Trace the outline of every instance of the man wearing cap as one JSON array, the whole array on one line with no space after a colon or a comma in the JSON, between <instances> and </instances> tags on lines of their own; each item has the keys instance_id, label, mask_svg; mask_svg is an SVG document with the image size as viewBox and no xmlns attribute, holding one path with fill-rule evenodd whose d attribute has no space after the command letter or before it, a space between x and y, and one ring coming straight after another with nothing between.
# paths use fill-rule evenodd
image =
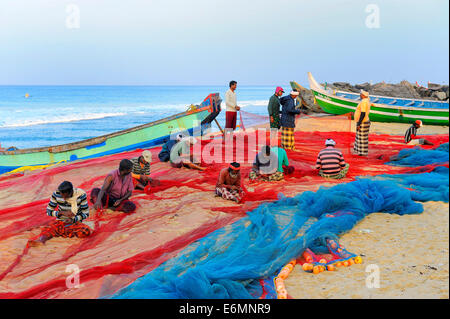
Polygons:
<instances>
[{"instance_id":1,"label":"man wearing cap","mask_svg":"<svg viewBox=\"0 0 450 319\"><path fill-rule=\"evenodd\" d=\"M319 175L325 178L341 179L345 177L347 173L349 168L349 164L345 162L342 152L338 149L335 148L336 142L332 139L328 139L324 142L326 147L319 152L316 163L316 167L319 171Z\"/></svg>"},{"instance_id":2,"label":"man wearing cap","mask_svg":"<svg viewBox=\"0 0 450 319\"><path fill-rule=\"evenodd\" d=\"M274 95L272 95L269 101L268 107L268 111L270 119L270 128L280 129L280 106L281 106L280 102L280 98L283 94L284 92L282 88L281 87L277 87Z\"/></svg>"},{"instance_id":3,"label":"man wearing cap","mask_svg":"<svg viewBox=\"0 0 450 319\"><path fill-rule=\"evenodd\" d=\"M300 114L302 110L296 109L297 103L297 97L299 96L299 92L295 90L291 91L289 96L282 97L280 100L282 106L281 123L281 147L285 149L295 150L295 140L294 135L295 123L295 119L296 115Z\"/></svg>"},{"instance_id":4,"label":"man wearing cap","mask_svg":"<svg viewBox=\"0 0 450 319\"><path fill-rule=\"evenodd\" d=\"M150 164L152 160L152 153L147 150L143 151L141 156L130 159L133 164L132 172L131 173L135 189L140 189L144 190L145 188L152 180L150 177Z\"/></svg>"},{"instance_id":5,"label":"man wearing cap","mask_svg":"<svg viewBox=\"0 0 450 319\"><path fill-rule=\"evenodd\" d=\"M418 128L419 129L423 125L421 120L417 120L411 125L413 126L409 127L405 134L405 143L409 145L435 145L423 138L416 138Z\"/></svg>"},{"instance_id":6,"label":"man wearing cap","mask_svg":"<svg viewBox=\"0 0 450 319\"><path fill-rule=\"evenodd\" d=\"M356 122L356 133L354 145L354 151L357 155L362 156L368 156L369 139L369 135L370 123L369 117L370 109L371 105L368 92L361 89L360 94L361 101L358 105L354 114L354 119Z\"/></svg>"},{"instance_id":7,"label":"man wearing cap","mask_svg":"<svg viewBox=\"0 0 450 319\"><path fill-rule=\"evenodd\" d=\"M216 189L215 191L216 195L228 200L232 200L238 203L240 202L244 193L241 185L241 181L240 164L233 161L228 167L224 168L220 171L218 180L216 184Z\"/></svg>"},{"instance_id":8,"label":"man wearing cap","mask_svg":"<svg viewBox=\"0 0 450 319\"><path fill-rule=\"evenodd\" d=\"M229 89L226 93L225 95L226 113L226 122L225 129L230 129L234 131L236 129L237 113L240 109L240 108L237 104L236 94L235 91L237 86L237 82L235 81L230 81L229 85Z\"/></svg>"}]
</instances>

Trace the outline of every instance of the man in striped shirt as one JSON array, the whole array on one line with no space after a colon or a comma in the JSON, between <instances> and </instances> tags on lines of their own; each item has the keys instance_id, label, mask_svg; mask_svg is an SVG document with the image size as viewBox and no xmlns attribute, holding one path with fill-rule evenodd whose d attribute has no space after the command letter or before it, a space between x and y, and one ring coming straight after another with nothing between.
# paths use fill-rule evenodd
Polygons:
<instances>
[{"instance_id":1,"label":"man in striped shirt","mask_svg":"<svg viewBox=\"0 0 450 319\"><path fill-rule=\"evenodd\" d=\"M89 236L91 232L90 228L81 222L89 217L89 206L87 200L87 196L85 191L81 189L73 187L72 182L64 181L52 195L46 210L47 215L57 219L55 222L44 228L40 235L29 243L33 246L44 243L53 237L62 237L69 238L74 237L83 238Z\"/></svg>"},{"instance_id":2,"label":"man in striped shirt","mask_svg":"<svg viewBox=\"0 0 450 319\"><path fill-rule=\"evenodd\" d=\"M140 189L144 190L145 188L152 180L150 177L150 164L152 160L152 155L150 151L146 150L143 151L141 156L130 159L133 165L132 169L132 173L133 183L136 189Z\"/></svg>"},{"instance_id":3,"label":"man in striped shirt","mask_svg":"<svg viewBox=\"0 0 450 319\"><path fill-rule=\"evenodd\" d=\"M320 151L316 163L316 167L319 171L319 175L326 178L340 179L345 177L348 171L349 165L345 161L343 155L341 151L335 148L336 142L332 139L327 139L325 143L326 148Z\"/></svg>"},{"instance_id":4,"label":"man in striped shirt","mask_svg":"<svg viewBox=\"0 0 450 319\"><path fill-rule=\"evenodd\" d=\"M416 138L417 133L417 129L418 129L423 126L422 125L422 121L420 120L416 120L411 127L409 127L405 134L405 143L409 145L434 145L434 144L428 141L423 138Z\"/></svg>"}]
</instances>

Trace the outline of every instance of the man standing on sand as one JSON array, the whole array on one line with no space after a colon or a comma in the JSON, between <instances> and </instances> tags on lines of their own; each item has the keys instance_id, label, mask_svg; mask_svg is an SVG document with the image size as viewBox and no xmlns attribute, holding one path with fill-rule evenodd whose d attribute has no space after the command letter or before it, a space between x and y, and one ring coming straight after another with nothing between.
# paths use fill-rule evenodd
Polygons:
<instances>
[{"instance_id":1,"label":"man standing on sand","mask_svg":"<svg viewBox=\"0 0 450 319\"><path fill-rule=\"evenodd\" d=\"M279 129L280 129L281 125L280 124L280 98L283 94L284 92L282 88L281 87L277 87L274 95L272 95L269 101L268 107L268 111L270 119L270 128Z\"/></svg>"},{"instance_id":2,"label":"man standing on sand","mask_svg":"<svg viewBox=\"0 0 450 319\"><path fill-rule=\"evenodd\" d=\"M371 121L370 123L369 117L370 109L371 105L368 92L361 89L360 94L361 101L358 105L354 114L354 120L357 121L356 126L356 133L354 145L354 154L361 156L368 156L369 140L369 132Z\"/></svg>"},{"instance_id":3,"label":"man standing on sand","mask_svg":"<svg viewBox=\"0 0 450 319\"><path fill-rule=\"evenodd\" d=\"M236 93L235 92L237 86L237 82L235 81L230 81L229 85L229 89L226 93L225 95L226 113L226 122L225 129L232 129L233 132L236 128L237 116L237 111L239 111L241 107L237 105Z\"/></svg>"},{"instance_id":4,"label":"man standing on sand","mask_svg":"<svg viewBox=\"0 0 450 319\"><path fill-rule=\"evenodd\" d=\"M282 97L280 100L282 106L281 125L281 147L285 149L295 150L295 139L294 135L295 123L295 119L296 115L300 114L302 111L296 108L297 104L297 97L299 96L299 92L292 90L289 96Z\"/></svg>"}]
</instances>

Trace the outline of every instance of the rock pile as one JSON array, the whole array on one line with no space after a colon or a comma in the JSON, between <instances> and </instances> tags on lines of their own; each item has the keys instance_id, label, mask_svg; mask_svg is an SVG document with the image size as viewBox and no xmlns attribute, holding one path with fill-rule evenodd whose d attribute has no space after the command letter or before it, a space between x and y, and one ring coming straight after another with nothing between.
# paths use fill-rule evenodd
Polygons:
<instances>
[{"instance_id":1,"label":"rock pile","mask_svg":"<svg viewBox=\"0 0 450 319\"><path fill-rule=\"evenodd\" d=\"M366 82L361 84L352 85L346 82L340 82L328 83L327 87L334 89L345 91L354 92L356 93L363 89L373 95L379 95L393 97L434 100L443 101L449 101L449 85L444 85L429 83L428 88L416 85L406 81L402 81L397 84L383 83L385 82L377 83L372 85Z\"/></svg>"}]
</instances>

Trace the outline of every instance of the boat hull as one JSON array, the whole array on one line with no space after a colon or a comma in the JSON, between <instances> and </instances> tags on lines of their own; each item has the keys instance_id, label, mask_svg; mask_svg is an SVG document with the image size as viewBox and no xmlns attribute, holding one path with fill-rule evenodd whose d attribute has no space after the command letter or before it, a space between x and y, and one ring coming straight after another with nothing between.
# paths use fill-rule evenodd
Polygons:
<instances>
[{"instance_id":1,"label":"boat hull","mask_svg":"<svg viewBox=\"0 0 450 319\"><path fill-rule=\"evenodd\" d=\"M387 122L412 123L419 118L424 124L431 125L449 125L449 114L448 109L435 109L435 110L415 108L398 108L380 104L372 104L369 119L375 122ZM354 101L312 90L315 97L316 101L325 112L339 115L351 112L355 112L358 102Z\"/></svg>"},{"instance_id":2,"label":"boat hull","mask_svg":"<svg viewBox=\"0 0 450 319\"><path fill-rule=\"evenodd\" d=\"M10 172L18 168L26 166L39 166L63 162L70 162L98 157L140 149L149 148L160 145L170 138L173 133L179 131L193 135L200 135L211 123L204 120L211 117L217 110L213 110L211 105L203 106L198 109L193 111L180 113L170 117L157 121L119 132L83 141L57 146L44 148L23 150L9 151L0 153L0 174ZM209 99L208 101L218 102L218 112L220 112L220 99L218 95L209 95L216 100Z\"/></svg>"}]
</instances>

